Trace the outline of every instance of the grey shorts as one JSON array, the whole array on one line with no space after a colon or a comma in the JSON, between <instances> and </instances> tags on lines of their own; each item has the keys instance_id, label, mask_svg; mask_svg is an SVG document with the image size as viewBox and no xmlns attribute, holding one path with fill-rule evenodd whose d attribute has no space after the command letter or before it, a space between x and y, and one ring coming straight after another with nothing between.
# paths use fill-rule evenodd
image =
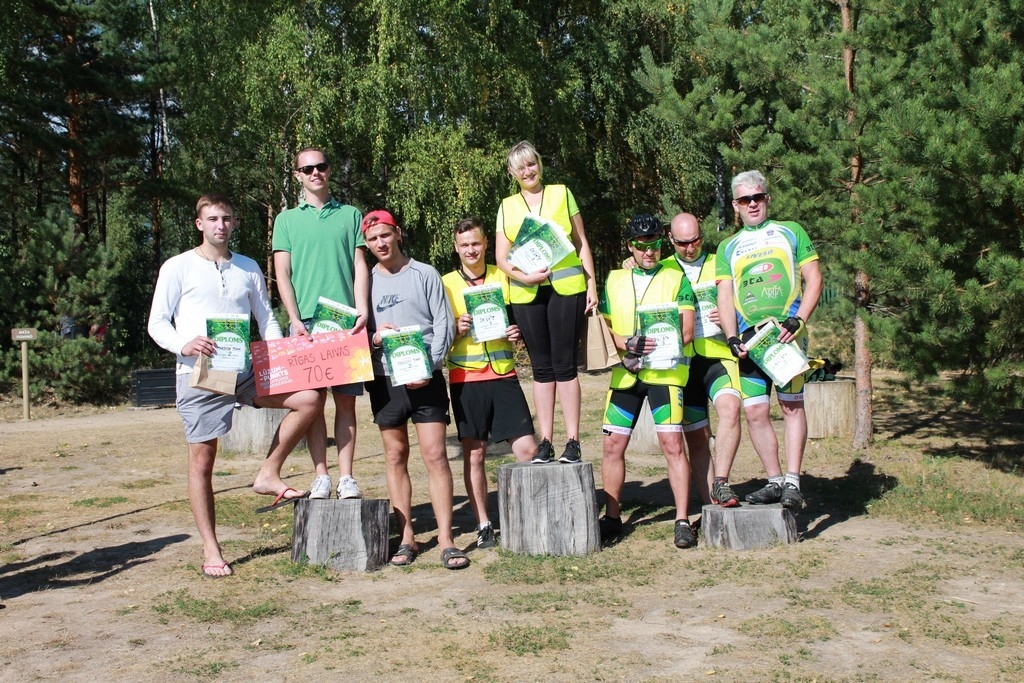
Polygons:
<instances>
[{"instance_id":1,"label":"grey shorts","mask_svg":"<svg viewBox=\"0 0 1024 683\"><path fill-rule=\"evenodd\" d=\"M220 394L200 389L189 387L190 373L185 373L176 375L176 408L184 423L186 443L200 443L222 436L230 431L235 404L239 403L252 406L256 397L255 375L251 372L239 375L234 396Z\"/></svg>"}]
</instances>

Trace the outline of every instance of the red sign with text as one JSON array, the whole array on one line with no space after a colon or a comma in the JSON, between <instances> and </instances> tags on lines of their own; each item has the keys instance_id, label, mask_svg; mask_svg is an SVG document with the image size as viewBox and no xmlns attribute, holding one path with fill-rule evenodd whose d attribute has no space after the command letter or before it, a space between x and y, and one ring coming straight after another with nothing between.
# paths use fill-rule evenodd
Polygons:
<instances>
[{"instance_id":1,"label":"red sign with text","mask_svg":"<svg viewBox=\"0 0 1024 683\"><path fill-rule=\"evenodd\" d=\"M252 362L258 396L264 396L373 380L373 372L367 334L365 329L356 334L346 331L316 334L311 337L298 336L254 343L250 344Z\"/></svg>"}]
</instances>

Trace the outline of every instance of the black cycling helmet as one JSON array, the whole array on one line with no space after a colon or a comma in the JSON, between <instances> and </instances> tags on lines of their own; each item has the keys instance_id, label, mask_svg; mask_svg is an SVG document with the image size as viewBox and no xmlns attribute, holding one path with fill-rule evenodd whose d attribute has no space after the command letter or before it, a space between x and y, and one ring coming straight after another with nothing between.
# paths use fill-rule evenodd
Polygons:
<instances>
[{"instance_id":1,"label":"black cycling helmet","mask_svg":"<svg viewBox=\"0 0 1024 683\"><path fill-rule=\"evenodd\" d=\"M627 240L643 237L661 237L664 233L664 228L661 222L653 216L648 214L639 214L630 218L626 225L625 236Z\"/></svg>"}]
</instances>

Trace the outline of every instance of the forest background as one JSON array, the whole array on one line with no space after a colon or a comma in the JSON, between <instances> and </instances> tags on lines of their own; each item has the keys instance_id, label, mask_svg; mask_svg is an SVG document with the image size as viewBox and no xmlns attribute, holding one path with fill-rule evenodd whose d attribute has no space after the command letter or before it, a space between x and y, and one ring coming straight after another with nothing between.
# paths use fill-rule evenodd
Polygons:
<instances>
[{"instance_id":1,"label":"forest background","mask_svg":"<svg viewBox=\"0 0 1024 683\"><path fill-rule=\"evenodd\" d=\"M622 226L631 214L650 211L667 220L681 209L698 215L711 248L737 228L728 186L732 174L755 167L769 177L773 218L800 222L822 255L828 299L816 317L815 351L857 368L860 444L870 438L871 367L881 362L914 381L943 376L951 391L988 411L1024 404L1024 0L343 0L77 0L9 0L0 16L0 264L0 328L38 327L41 339L30 348L36 400L114 403L125 399L130 370L173 363L144 333L156 270L166 258L195 245L194 202L203 192L224 192L236 200L241 225L231 246L263 264L274 293L270 238L274 216L299 201L290 161L301 146L321 145L333 161L332 193L365 211L387 206L408 229L411 254L443 271L452 267L451 227L471 213L492 224L500 199L517 189L505 171L505 151L521 138L534 141L545 160L545 182L568 184L580 204L601 280L622 258ZM5 331L0 342L0 392L18 392L20 353Z\"/></svg>"}]
</instances>

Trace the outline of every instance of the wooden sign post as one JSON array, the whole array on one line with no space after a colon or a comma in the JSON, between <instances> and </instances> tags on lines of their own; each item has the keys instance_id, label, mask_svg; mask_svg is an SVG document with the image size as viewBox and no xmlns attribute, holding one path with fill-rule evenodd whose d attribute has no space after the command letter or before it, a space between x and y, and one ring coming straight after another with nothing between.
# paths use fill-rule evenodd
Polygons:
<instances>
[{"instance_id":1,"label":"wooden sign post","mask_svg":"<svg viewBox=\"0 0 1024 683\"><path fill-rule=\"evenodd\" d=\"M39 331L35 328L13 328L11 332L13 341L21 341L22 369L23 409L23 419L26 421L30 420L29 379L28 350L28 341L37 340Z\"/></svg>"}]
</instances>

